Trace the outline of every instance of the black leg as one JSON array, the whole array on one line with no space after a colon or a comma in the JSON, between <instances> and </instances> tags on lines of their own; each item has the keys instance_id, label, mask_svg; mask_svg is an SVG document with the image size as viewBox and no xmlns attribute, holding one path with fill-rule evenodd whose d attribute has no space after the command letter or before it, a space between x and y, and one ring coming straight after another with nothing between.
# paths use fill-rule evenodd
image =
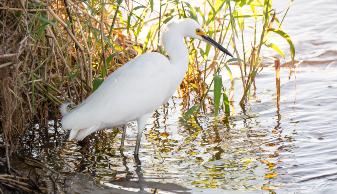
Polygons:
<instances>
[{"instance_id":1,"label":"black leg","mask_svg":"<svg viewBox=\"0 0 337 194\"><path fill-rule=\"evenodd\" d=\"M124 125L123 128L122 136L121 140L121 144L120 149L123 150L124 150L124 143L126 136L126 125Z\"/></svg>"}]
</instances>

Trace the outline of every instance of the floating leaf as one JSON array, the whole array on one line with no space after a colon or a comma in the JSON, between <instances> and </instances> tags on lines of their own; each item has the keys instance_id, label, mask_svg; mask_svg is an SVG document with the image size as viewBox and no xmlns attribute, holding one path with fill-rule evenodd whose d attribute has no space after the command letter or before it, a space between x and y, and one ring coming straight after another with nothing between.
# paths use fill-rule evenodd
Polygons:
<instances>
[{"instance_id":1,"label":"floating leaf","mask_svg":"<svg viewBox=\"0 0 337 194\"><path fill-rule=\"evenodd\" d=\"M261 160L261 163L266 164L264 165L268 166L269 169L271 169L275 167L276 165L276 164L267 160Z\"/></svg>"},{"instance_id":2,"label":"floating leaf","mask_svg":"<svg viewBox=\"0 0 337 194\"><path fill-rule=\"evenodd\" d=\"M160 136L164 138L167 138L169 135L170 134L166 132L162 132L161 134L160 132Z\"/></svg>"},{"instance_id":3,"label":"floating leaf","mask_svg":"<svg viewBox=\"0 0 337 194\"><path fill-rule=\"evenodd\" d=\"M264 178L265 177L267 179L273 179L277 177L279 175L275 172L270 173L265 174Z\"/></svg>"},{"instance_id":4,"label":"floating leaf","mask_svg":"<svg viewBox=\"0 0 337 194\"><path fill-rule=\"evenodd\" d=\"M163 147L165 148L161 148L160 151L164 153L167 153L171 151L173 149L169 147Z\"/></svg>"},{"instance_id":5,"label":"floating leaf","mask_svg":"<svg viewBox=\"0 0 337 194\"><path fill-rule=\"evenodd\" d=\"M262 190L271 191L275 190L276 189L278 188L270 185L263 185L261 188ZM273 193L274 192L272 192L272 193Z\"/></svg>"},{"instance_id":6,"label":"floating leaf","mask_svg":"<svg viewBox=\"0 0 337 194\"><path fill-rule=\"evenodd\" d=\"M243 166L247 167L249 165L253 162L253 159L251 158L245 158L241 159L241 161L243 165Z\"/></svg>"},{"instance_id":7,"label":"floating leaf","mask_svg":"<svg viewBox=\"0 0 337 194\"><path fill-rule=\"evenodd\" d=\"M265 165L267 165L269 169L273 169L276 165L275 163L269 162L269 163Z\"/></svg>"}]
</instances>

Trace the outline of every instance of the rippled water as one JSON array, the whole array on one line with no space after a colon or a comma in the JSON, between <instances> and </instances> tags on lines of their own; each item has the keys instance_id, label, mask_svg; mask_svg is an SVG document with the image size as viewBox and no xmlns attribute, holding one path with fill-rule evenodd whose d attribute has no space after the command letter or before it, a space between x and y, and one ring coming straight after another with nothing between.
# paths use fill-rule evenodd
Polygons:
<instances>
[{"instance_id":1,"label":"rippled water","mask_svg":"<svg viewBox=\"0 0 337 194\"><path fill-rule=\"evenodd\" d=\"M337 66L337 52L336 48L337 44L337 24L336 20L337 16L337 2L334 0L317 0L313 1L299 0L295 0L293 5L289 11L288 15L285 19L283 29L291 35L296 47L297 56L296 58L303 61L302 65L326 65ZM273 1L276 8L280 10L284 9L287 5L287 1L277 0Z\"/></svg>"},{"instance_id":2,"label":"rippled water","mask_svg":"<svg viewBox=\"0 0 337 194\"><path fill-rule=\"evenodd\" d=\"M160 193L337 193L337 185L337 60L337 3L333 0L320 0L314 1L296 0L286 19L284 28L292 37L297 47L297 59L301 61L295 77L288 78L287 68L281 70L281 97L280 110L276 109L275 74L273 68L265 68L257 78L257 91L245 113L235 105L236 114L228 122L223 118L216 119L211 115L201 115L196 118L186 120L181 117L181 99L175 97L165 106L156 111L144 133L140 154L141 166L136 166L133 157L136 131L134 122L127 126L127 138L124 152L119 151L120 135L117 129L101 132L81 145L68 142L59 145L58 138L64 138L64 130L49 131L50 141L38 137L42 134L29 134L26 139L26 151L45 162L68 177L64 183L69 193L131 193L141 191L151 193L156 191ZM239 79L236 79L235 97L239 97L242 92ZM287 3L277 0L276 6L281 8Z\"/></svg>"}]
</instances>

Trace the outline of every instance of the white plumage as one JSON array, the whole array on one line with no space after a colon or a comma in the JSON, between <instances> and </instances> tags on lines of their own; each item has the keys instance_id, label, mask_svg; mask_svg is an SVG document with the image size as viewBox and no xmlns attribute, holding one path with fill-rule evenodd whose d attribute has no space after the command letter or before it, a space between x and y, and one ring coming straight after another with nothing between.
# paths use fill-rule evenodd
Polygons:
<instances>
[{"instance_id":1,"label":"white plumage","mask_svg":"<svg viewBox=\"0 0 337 194\"><path fill-rule=\"evenodd\" d=\"M94 125L99 125L103 128L119 125L138 118L139 117L154 110L159 106L164 103L167 98L175 89L172 85L172 75L174 75L171 68L168 59L157 53L147 53L136 58L130 61L110 75L95 92L90 95L84 102L70 113L65 115L62 120L62 126L67 129L78 130L84 129ZM151 63L146 62L150 59L157 59L155 62ZM152 71L143 71L148 69Z\"/></svg>"},{"instance_id":2,"label":"white plumage","mask_svg":"<svg viewBox=\"0 0 337 194\"><path fill-rule=\"evenodd\" d=\"M138 133L135 154L138 155L139 145L142 132L148 118L154 110L169 100L181 82L188 67L188 51L183 42L183 37L190 37L199 39L203 39L218 47L223 51L230 55L228 51L216 43L202 32L198 23L191 19L183 19L166 25L162 34L162 43L168 54L169 59L163 55L155 52L143 54L130 61L114 72L102 83L100 87L85 100L76 108L69 112L67 110L67 104L62 105L60 109L63 116L61 123L64 129L71 129L71 131L69 139L81 140L90 134L100 129L109 128L124 124L130 121L137 120L138 124Z\"/></svg>"}]
</instances>

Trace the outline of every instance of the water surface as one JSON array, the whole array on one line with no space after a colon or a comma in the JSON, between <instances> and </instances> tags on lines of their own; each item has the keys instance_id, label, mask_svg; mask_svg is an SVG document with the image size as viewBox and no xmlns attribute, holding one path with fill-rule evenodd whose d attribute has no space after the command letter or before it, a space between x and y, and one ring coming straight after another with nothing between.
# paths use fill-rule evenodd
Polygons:
<instances>
[{"instance_id":1,"label":"water surface","mask_svg":"<svg viewBox=\"0 0 337 194\"><path fill-rule=\"evenodd\" d=\"M224 116L216 117L201 114L194 118L186 119L181 117L182 100L175 96L167 104L155 112L144 133L140 154L141 166L136 166L133 157L136 132L135 123L130 123L127 127L127 138L124 151L119 150L121 134L118 129L108 130L96 134L84 144L76 144L72 142L60 142L65 136L66 132L59 128L55 131L51 129L47 141L39 132L29 134L26 139L26 152L43 161L54 169L67 176L65 185L68 192L89 193L131 193L135 192L184 193L335 193L337 189L337 76L337 37L337 3L333 0L318 0L314 1L296 0L286 19L284 29L293 37L297 50L297 58L300 62L295 76L289 77L287 68L281 69L281 98L280 109L276 109L275 74L273 68L266 68L257 78L257 90L245 112L237 106L238 101L234 102L234 114L230 118L228 123ZM240 79L236 78L234 99L239 99L241 92ZM282 1L275 1L276 8L284 8L286 3ZM288 48L285 43L282 48Z\"/></svg>"}]
</instances>

